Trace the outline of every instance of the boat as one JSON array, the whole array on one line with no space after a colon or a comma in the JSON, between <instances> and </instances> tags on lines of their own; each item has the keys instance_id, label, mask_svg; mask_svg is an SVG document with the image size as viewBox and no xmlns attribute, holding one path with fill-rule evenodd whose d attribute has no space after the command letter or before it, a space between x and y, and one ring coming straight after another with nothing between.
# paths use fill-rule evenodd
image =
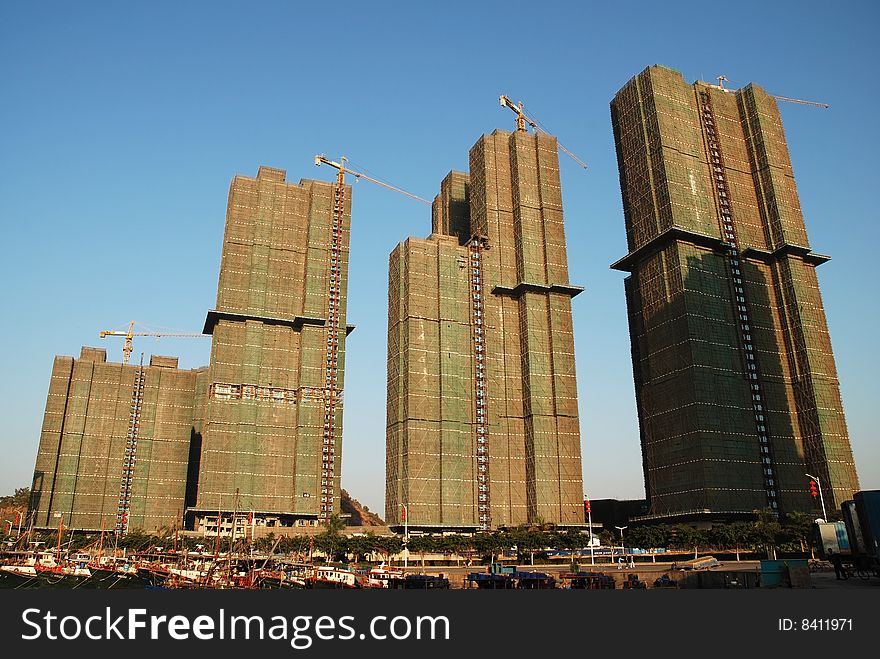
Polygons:
<instances>
[{"instance_id":1,"label":"boat","mask_svg":"<svg viewBox=\"0 0 880 659\"><path fill-rule=\"evenodd\" d=\"M36 588L41 585L36 568L32 565L4 565L0 567L0 588L20 589L25 588Z\"/></svg>"},{"instance_id":2,"label":"boat","mask_svg":"<svg viewBox=\"0 0 880 659\"><path fill-rule=\"evenodd\" d=\"M363 587L362 581L355 572L349 569L333 566L321 566L315 568L313 574L307 577L305 581L307 588L318 589L354 589Z\"/></svg>"},{"instance_id":3,"label":"boat","mask_svg":"<svg viewBox=\"0 0 880 659\"><path fill-rule=\"evenodd\" d=\"M59 557L57 561L55 555L52 551L42 551L37 553L34 566L41 586L70 589L78 588L85 582L91 578L92 573L88 566L90 559L88 554L81 553L70 559L63 560Z\"/></svg>"},{"instance_id":4,"label":"boat","mask_svg":"<svg viewBox=\"0 0 880 659\"><path fill-rule=\"evenodd\" d=\"M565 588L570 589L615 589L616 585L614 578L604 573L579 571L562 573L560 577L566 585Z\"/></svg>"},{"instance_id":5,"label":"boat","mask_svg":"<svg viewBox=\"0 0 880 659\"><path fill-rule=\"evenodd\" d=\"M410 574L399 580L393 580L390 587L401 589L450 589L450 584L447 578L440 576L420 574Z\"/></svg>"},{"instance_id":6,"label":"boat","mask_svg":"<svg viewBox=\"0 0 880 659\"><path fill-rule=\"evenodd\" d=\"M471 573L467 575L466 580L474 587L481 589L552 589L556 587L556 579L548 574L540 572L518 571L503 571L505 572Z\"/></svg>"},{"instance_id":7,"label":"boat","mask_svg":"<svg viewBox=\"0 0 880 659\"><path fill-rule=\"evenodd\" d=\"M367 586L371 588L390 588L392 582L405 580L406 574L401 568L386 567L383 563L378 566L373 567L366 575L367 581Z\"/></svg>"},{"instance_id":8,"label":"boat","mask_svg":"<svg viewBox=\"0 0 880 659\"><path fill-rule=\"evenodd\" d=\"M311 572L311 567L297 564L289 565L282 564L272 568L263 567L254 571L253 582L255 588L264 589L302 589L307 587L306 581Z\"/></svg>"},{"instance_id":9,"label":"boat","mask_svg":"<svg viewBox=\"0 0 880 659\"><path fill-rule=\"evenodd\" d=\"M102 556L88 564L93 577L82 587L103 589L116 588L146 588L151 582L139 575L136 565L126 557Z\"/></svg>"}]
</instances>

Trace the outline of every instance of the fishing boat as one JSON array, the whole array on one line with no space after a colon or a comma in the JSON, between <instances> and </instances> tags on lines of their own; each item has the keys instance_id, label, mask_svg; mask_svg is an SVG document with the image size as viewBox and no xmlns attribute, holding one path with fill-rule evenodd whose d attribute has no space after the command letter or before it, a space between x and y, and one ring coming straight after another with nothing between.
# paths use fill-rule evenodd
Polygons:
<instances>
[{"instance_id":1,"label":"fishing boat","mask_svg":"<svg viewBox=\"0 0 880 659\"><path fill-rule=\"evenodd\" d=\"M299 564L278 564L274 567L270 568L263 567L255 570L253 574L253 583L255 588L264 589L302 589L307 587L307 578L314 572L310 566Z\"/></svg>"},{"instance_id":2,"label":"fishing boat","mask_svg":"<svg viewBox=\"0 0 880 659\"><path fill-rule=\"evenodd\" d=\"M407 589L450 589L449 579L442 576L419 574L408 574L404 579L391 583L399 585L392 585L392 587Z\"/></svg>"},{"instance_id":3,"label":"fishing boat","mask_svg":"<svg viewBox=\"0 0 880 659\"><path fill-rule=\"evenodd\" d=\"M102 589L119 588L145 588L151 583L138 574L137 566L129 559L125 557L102 556L88 564L93 577L81 587Z\"/></svg>"},{"instance_id":4,"label":"fishing boat","mask_svg":"<svg viewBox=\"0 0 880 659\"><path fill-rule=\"evenodd\" d=\"M373 588L390 588L393 581L404 580L405 576L405 572L399 568L387 567L384 563L374 567L366 574L368 587Z\"/></svg>"},{"instance_id":5,"label":"fishing boat","mask_svg":"<svg viewBox=\"0 0 880 659\"><path fill-rule=\"evenodd\" d=\"M59 554L57 561L52 551L42 551L37 553L36 562L34 566L41 586L70 589L82 587L83 583L91 578L92 573L88 566L90 559L88 554L81 553L64 561Z\"/></svg>"},{"instance_id":6,"label":"fishing boat","mask_svg":"<svg viewBox=\"0 0 880 659\"><path fill-rule=\"evenodd\" d=\"M314 589L354 589L363 587L361 581L356 573L349 569L333 566L322 566L314 568L314 573L306 578L306 587Z\"/></svg>"},{"instance_id":7,"label":"fishing boat","mask_svg":"<svg viewBox=\"0 0 880 659\"><path fill-rule=\"evenodd\" d=\"M36 569L33 565L24 565L12 564L0 566L0 588L20 589L25 588L35 588L41 586Z\"/></svg>"}]
</instances>

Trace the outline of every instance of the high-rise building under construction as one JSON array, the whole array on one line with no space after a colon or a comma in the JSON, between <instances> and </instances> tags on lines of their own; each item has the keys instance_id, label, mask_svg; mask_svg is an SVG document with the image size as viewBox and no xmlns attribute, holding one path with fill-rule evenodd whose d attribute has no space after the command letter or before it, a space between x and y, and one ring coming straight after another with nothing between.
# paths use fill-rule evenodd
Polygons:
<instances>
[{"instance_id":1,"label":"high-rise building under construction","mask_svg":"<svg viewBox=\"0 0 880 659\"><path fill-rule=\"evenodd\" d=\"M148 366L106 363L106 352L85 347L79 360L59 356L55 361L36 464L31 509L37 527L73 526L79 529L155 530L179 524L185 515L188 526L210 533L228 533L249 519L253 525L276 527L313 525L339 511L343 384L350 205L350 187L315 181L285 182L285 171L261 166L256 178L235 176L229 195L216 308L208 313L204 331L213 336L209 367L190 371L177 370L177 359L154 356Z\"/></svg>"},{"instance_id":2,"label":"high-rise building under construction","mask_svg":"<svg viewBox=\"0 0 880 659\"><path fill-rule=\"evenodd\" d=\"M125 532L133 528L154 530L173 527L182 516L186 498L192 435L201 429L199 392L204 390L205 370L178 370L176 358L153 356L148 365L108 363L104 349L83 348L79 358L55 357L36 460L30 505L30 520L37 528L68 528Z\"/></svg>"},{"instance_id":3,"label":"high-rise building under construction","mask_svg":"<svg viewBox=\"0 0 880 659\"><path fill-rule=\"evenodd\" d=\"M217 511L247 510L262 523L286 526L297 520L325 519L339 510L343 379L351 188L317 181L285 182L285 171L261 166L256 179L236 176L230 189L216 309L208 313L204 331L213 335L200 455L197 502L190 512L196 516L195 527L204 519L217 518Z\"/></svg>"},{"instance_id":4,"label":"high-rise building under construction","mask_svg":"<svg viewBox=\"0 0 880 659\"><path fill-rule=\"evenodd\" d=\"M570 299L583 289L569 285L556 138L543 134L532 135L520 130L483 135L470 152L470 174L450 172L434 202L432 234L426 239L410 238L398 245L390 256L386 486L386 518L393 524L399 522L404 508L410 528L490 528L543 521L566 524L583 523L581 457Z\"/></svg>"},{"instance_id":5,"label":"high-rise building under construction","mask_svg":"<svg viewBox=\"0 0 880 659\"><path fill-rule=\"evenodd\" d=\"M737 517L766 507L781 513L822 510L810 497L807 474L817 477L829 510L851 497L858 484L840 397L838 381L815 269L829 258L813 252L808 241L776 100L754 84L735 91L701 82L689 86L677 71L653 65L629 81L612 100L611 111L619 166L629 254L611 267L630 273L625 282L649 516L655 519L711 519Z\"/></svg>"}]
</instances>

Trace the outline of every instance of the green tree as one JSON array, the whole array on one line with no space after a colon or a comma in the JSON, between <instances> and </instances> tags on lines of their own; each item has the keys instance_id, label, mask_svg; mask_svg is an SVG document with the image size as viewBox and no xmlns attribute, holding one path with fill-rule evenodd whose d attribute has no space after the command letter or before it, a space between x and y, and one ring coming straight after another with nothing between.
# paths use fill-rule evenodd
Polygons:
<instances>
[{"instance_id":1,"label":"green tree","mask_svg":"<svg viewBox=\"0 0 880 659\"><path fill-rule=\"evenodd\" d=\"M327 533L333 535L337 535L344 529L346 525L343 519L338 515L334 514L329 517L327 521L323 525L327 529Z\"/></svg>"},{"instance_id":2,"label":"green tree","mask_svg":"<svg viewBox=\"0 0 880 659\"><path fill-rule=\"evenodd\" d=\"M437 551L438 542L433 535L420 535L418 536L410 537L406 543L406 547L411 554L414 553L419 554L422 565L424 566L426 553L432 553Z\"/></svg>"},{"instance_id":3,"label":"green tree","mask_svg":"<svg viewBox=\"0 0 880 659\"><path fill-rule=\"evenodd\" d=\"M535 526L520 526L496 536L499 549L511 549L516 547L518 561L524 561L528 559L529 563L534 564L534 556L537 551L551 544L555 544L555 535L541 530Z\"/></svg>"},{"instance_id":4,"label":"green tree","mask_svg":"<svg viewBox=\"0 0 880 659\"><path fill-rule=\"evenodd\" d=\"M742 548L752 546L754 537L754 525L746 522L737 522L733 523L721 524L712 527L708 534L709 542L719 549L734 550L736 555L736 560L740 560L740 553Z\"/></svg>"},{"instance_id":5,"label":"green tree","mask_svg":"<svg viewBox=\"0 0 880 659\"><path fill-rule=\"evenodd\" d=\"M468 544L466 538L458 534L446 535L437 537L436 541L437 545L437 550L443 554L447 560L452 554L457 556L456 561L458 562L460 556L466 552Z\"/></svg>"},{"instance_id":6,"label":"green tree","mask_svg":"<svg viewBox=\"0 0 880 659\"><path fill-rule=\"evenodd\" d=\"M119 536L117 543L117 547L124 548L129 551L144 551L156 546L163 546L163 539L146 533L141 529L133 529L124 535Z\"/></svg>"},{"instance_id":7,"label":"green tree","mask_svg":"<svg viewBox=\"0 0 880 659\"><path fill-rule=\"evenodd\" d=\"M349 553L353 556L354 562L359 563L366 560L366 556L374 551L376 546L376 538L374 534L370 533L364 535L356 535L348 538L347 548Z\"/></svg>"},{"instance_id":8,"label":"green tree","mask_svg":"<svg viewBox=\"0 0 880 659\"><path fill-rule=\"evenodd\" d=\"M307 554L312 544L312 538L304 535L295 535L282 538L278 545L278 550L284 554L290 554L303 556Z\"/></svg>"},{"instance_id":9,"label":"green tree","mask_svg":"<svg viewBox=\"0 0 880 659\"><path fill-rule=\"evenodd\" d=\"M390 562L391 555L399 554L403 548L403 543L402 539L396 536L378 536L374 542L375 550L381 554L382 554L386 563Z\"/></svg>"},{"instance_id":10,"label":"green tree","mask_svg":"<svg viewBox=\"0 0 880 659\"><path fill-rule=\"evenodd\" d=\"M556 533L555 544L556 548L571 550L581 549L589 547L589 533L574 529L569 529L564 532Z\"/></svg>"},{"instance_id":11,"label":"green tree","mask_svg":"<svg viewBox=\"0 0 880 659\"><path fill-rule=\"evenodd\" d=\"M325 554L330 561L336 561L345 562L348 547L346 538L337 533L333 533L328 530L314 537L314 548Z\"/></svg>"},{"instance_id":12,"label":"green tree","mask_svg":"<svg viewBox=\"0 0 880 659\"><path fill-rule=\"evenodd\" d=\"M766 552L768 558L772 559L776 559L776 549L783 539L783 530L776 514L770 509L762 509L755 512L757 519L754 525L754 532L753 540L756 545Z\"/></svg>"},{"instance_id":13,"label":"green tree","mask_svg":"<svg viewBox=\"0 0 880 659\"><path fill-rule=\"evenodd\" d=\"M14 494L0 497L0 508L13 507L28 507L30 500L30 495L31 491L29 487L14 488Z\"/></svg>"},{"instance_id":14,"label":"green tree","mask_svg":"<svg viewBox=\"0 0 880 659\"><path fill-rule=\"evenodd\" d=\"M503 548L503 543L498 533L490 532L483 532L475 535L472 540L471 547L479 554L487 558L490 562L494 562L496 554Z\"/></svg>"},{"instance_id":15,"label":"green tree","mask_svg":"<svg viewBox=\"0 0 880 659\"><path fill-rule=\"evenodd\" d=\"M800 552L805 552L808 545L810 548L811 558L815 558L814 549L810 540L813 532L814 524L814 516L810 514L797 511L794 511L787 514L783 524L784 534L787 540L798 543L800 547Z\"/></svg>"},{"instance_id":16,"label":"green tree","mask_svg":"<svg viewBox=\"0 0 880 659\"><path fill-rule=\"evenodd\" d=\"M667 547L669 544L669 532L667 527L658 525L648 525L646 526L638 526L628 531L628 541L632 546L646 549Z\"/></svg>"},{"instance_id":17,"label":"green tree","mask_svg":"<svg viewBox=\"0 0 880 659\"><path fill-rule=\"evenodd\" d=\"M275 543L275 537L274 532L270 532L270 533L255 540L254 545L254 549L262 553L267 553L272 550Z\"/></svg>"},{"instance_id":18,"label":"green tree","mask_svg":"<svg viewBox=\"0 0 880 659\"><path fill-rule=\"evenodd\" d=\"M597 534L600 540L601 545L610 547L615 545L615 536L614 532L608 529L604 529Z\"/></svg>"},{"instance_id":19,"label":"green tree","mask_svg":"<svg viewBox=\"0 0 880 659\"><path fill-rule=\"evenodd\" d=\"M348 539L339 533L345 528L345 523L339 516L334 514L329 517L323 524L325 530L314 537L314 548L324 553L329 560L345 562L347 558L348 548Z\"/></svg>"},{"instance_id":20,"label":"green tree","mask_svg":"<svg viewBox=\"0 0 880 659\"><path fill-rule=\"evenodd\" d=\"M706 530L694 528L685 524L679 524L673 526L671 530L670 545L681 550L693 550L697 554L700 546L704 547L709 544L709 534Z\"/></svg>"}]
</instances>

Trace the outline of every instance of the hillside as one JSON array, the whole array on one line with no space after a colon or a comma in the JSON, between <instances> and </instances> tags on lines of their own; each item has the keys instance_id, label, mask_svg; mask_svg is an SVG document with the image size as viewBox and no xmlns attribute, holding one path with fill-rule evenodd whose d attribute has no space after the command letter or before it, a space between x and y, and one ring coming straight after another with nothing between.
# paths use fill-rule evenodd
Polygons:
<instances>
[{"instance_id":1,"label":"hillside","mask_svg":"<svg viewBox=\"0 0 880 659\"><path fill-rule=\"evenodd\" d=\"M350 515L347 519L348 526L384 526L384 521L376 514L372 512L365 506L355 499L343 488L341 491L341 513Z\"/></svg>"}]
</instances>

